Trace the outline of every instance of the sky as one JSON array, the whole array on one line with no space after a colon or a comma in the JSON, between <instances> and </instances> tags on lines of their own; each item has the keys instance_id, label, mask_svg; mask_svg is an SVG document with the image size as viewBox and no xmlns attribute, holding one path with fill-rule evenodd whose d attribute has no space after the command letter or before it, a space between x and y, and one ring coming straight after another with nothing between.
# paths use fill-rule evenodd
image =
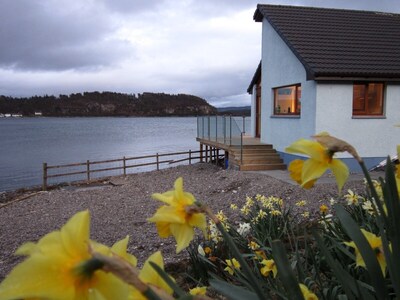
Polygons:
<instances>
[{"instance_id":1,"label":"sky","mask_svg":"<svg viewBox=\"0 0 400 300\"><path fill-rule=\"evenodd\" d=\"M204 98L211 104L218 107L250 105L250 97L246 91L261 57L261 23L257 23L252 19L257 3L356 9L400 13L400 0L271 0L264 2L249 0L22 0L0 0L0 95L19 97L28 97L36 95L55 95L76 93L88 91L107 91L134 94L148 92L179 94L191 94Z\"/></svg>"}]
</instances>

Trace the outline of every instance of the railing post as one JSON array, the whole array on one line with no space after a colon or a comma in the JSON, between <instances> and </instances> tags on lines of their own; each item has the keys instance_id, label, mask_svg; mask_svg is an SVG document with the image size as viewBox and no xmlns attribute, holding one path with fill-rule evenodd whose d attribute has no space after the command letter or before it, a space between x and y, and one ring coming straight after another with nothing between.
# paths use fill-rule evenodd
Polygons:
<instances>
[{"instance_id":1,"label":"railing post","mask_svg":"<svg viewBox=\"0 0 400 300\"><path fill-rule=\"evenodd\" d=\"M243 120L243 127L242 125L243 133L247 132L246 131L245 122L245 116L242 116Z\"/></svg>"},{"instance_id":2,"label":"railing post","mask_svg":"<svg viewBox=\"0 0 400 300\"><path fill-rule=\"evenodd\" d=\"M42 190L45 191L47 190L47 163L43 163L43 179Z\"/></svg>"},{"instance_id":3,"label":"railing post","mask_svg":"<svg viewBox=\"0 0 400 300\"><path fill-rule=\"evenodd\" d=\"M157 171L159 171L159 155L160 154L156 153L156 157Z\"/></svg>"},{"instance_id":4,"label":"railing post","mask_svg":"<svg viewBox=\"0 0 400 300\"><path fill-rule=\"evenodd\" d=\"M87 181L90 181L90 164L89 160L87 160L86 165L87 169L86 167L87 171L86 172L87 174Z\"/></svg>"},{"instance_id":5,"label":"railing post","mask_svg":"<svg viewBox=\"0 0 400 300\"><path fill-rule=\"evenodd\" d=\"M204 118L206 117L202 116L202 137L204 140L204 134L205 136L204 130L205 132L204 127Z\"/></svg>"},{"instance_id":6,"label":"railing post","mask_svg":"<svg viewBox=\"0 0 400 300\"><path fill-rule=\"evenodd\" d=\"M123 160L123 175L126 176L126 158L124 155Z\"/></svg>"},{"instance_id":7,"label":"railing post","mask_svg":"<svg viewBox=\"0 0 400 300\"><path fill-rule=\"evenodd\" d=\"M200 161L202 164L203 160L203 145L204 144L200 143Z\"/></svg>"},{"instance_id":8,"label":"railing post","mask_svg":"<svg viewBox=\"0 0 400 300\"><path fill-rule=\"evenodd\" d=\"M224 144L226 144L226 118L224 114L223 119L223 124L224 138Z\"/></svg>"},{"instance_id":9,"label":"railing post","mask_svg":"<svg viewBox=\"0 0 400 300\"><path fill-rule=\"evenodd\" d=\"M230 141L229 145L232 145L232 115L229 116L230 124L230 130L229 128L230 132Z\"/></svg>"},{"instance_id":10,"label":"railing post","mask_svg":"<svg viewBox=\"0 0 400 300\"><path fill-rule=\"evenodd\" d=\"M241 150L240 155L240 162L242 166L243 160L243 131L241 134L240 149Z\"/></svg>"},{"instance_id":11,"label":"railing post","mask_svg":"<svg viewBox=\"0 0 400 300\"><path fill-rule=\"evenodd\" d=\"M189 152L189 165L193 164L192 163L192 155L190 154L192 154L190 149Z\"/></svg>"},{"instance_id":12,"label":"railing post","mask_svg":"<svg viewBox=\"0 0 400 300\"><path fill-rule=\"evenodd\" d=\"M215 122L216 120L215 124L215 128L216 138L216 142L218 142L218 117L216 114L215 118L216 118Z\"/></svg>"},{"instance_id":13,"label":"railing post","mask_svg":"<svg viewBox=\"0 0 400 300\"><path fill-rule=\"evenodd\" d=\"M210 140L210 130L211 132L210 127L210 116L208 116L208 140Z\"/></svg>"}]
</instances>

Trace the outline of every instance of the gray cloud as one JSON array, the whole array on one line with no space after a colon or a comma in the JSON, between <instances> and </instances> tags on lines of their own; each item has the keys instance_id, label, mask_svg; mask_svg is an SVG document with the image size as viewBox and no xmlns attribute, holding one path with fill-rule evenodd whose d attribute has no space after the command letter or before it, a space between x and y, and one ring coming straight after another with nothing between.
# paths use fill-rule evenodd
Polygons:
<instances>
[{"instance_id":1,"label":"gray cloud","mask_svg":"<svg viewBox=\"0 0 400 300\"><path fill-rule=\"evenodd\" d=\"M46 94L64 94L95 90L134 93L150 92L191 93L205 98L215 105L229 106L249 104L250 99L246 92L248 85L259 62L261 54L261 24L253 22L253 14L259 1L254 0L48 0L0 0L0 94L22 96ZM316 6L396 12L400 12L400 2L396 0L268 0L269 4Z\"/></svg>"},{"instance_id":2,"label":"gray cloud","mask_svg":"<svg viewBox=\"0 0 400 300\"><path fill-rule=\"evenodd\" d=\"M2 43L0 50L0 66L8 68L32 70L50 70L83 69L110 65L119 60L119 58L133 52L127 44L112 37L115 26L102 12L93 11L92 6L89 10L82 6L72 6L67 9L60 7L60 2L55 1L2 0L0 4L0 39Z\"/></svg>"}]
</instances>

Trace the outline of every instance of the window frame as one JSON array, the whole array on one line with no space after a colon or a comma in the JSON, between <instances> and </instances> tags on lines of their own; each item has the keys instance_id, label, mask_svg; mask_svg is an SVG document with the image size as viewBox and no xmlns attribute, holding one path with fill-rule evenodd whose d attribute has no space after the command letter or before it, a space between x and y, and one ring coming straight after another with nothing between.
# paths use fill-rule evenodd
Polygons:
<instances>
[{"instance_id":1,"label":"window frame","mask_svg":"<svg viewBox=\"0 0 400 300\"><path fill-rule=\"evenodd\" d=\"M353 84L352 110L352 116L356 118L359 117L373 117L384 117L385 115L385 106L386 100L385 102L386 92L386 86L385 82L375 81L354 81ZM371 113L368 109L369 104L368 97L369 92L368 92L370 84L378 84L382 85L381 95L381 108L379 113ZM357 110L355 108L355 99L354 95L355 91L355 86L357 85L363 85L364 87L364 108L362 111L361 109ZM375 102L379 99L375 98Z\"/></svg>"},{"instance_id":2,"label":"window frame","mask_svg":"<svg viewBox=\"0 0 400 300\"><path fill-rule=\"evenodd\" d=\"M272 88L273 96L273 111L272 115L275 116L281 116L283 117L288 116L292 116L299 117L301 114L301 94L299 98L299 86L300 88L300 94L301 92L301 83L297 83L295 84L291 84ZM290 86L290 88L295 87L295 101L294 105L295 107L295 112L289 112L291 113L285 112L277 112L276 108L277 106L277 98L276 96L279 89L289 88Z\"/></svg>"}]
</instances>

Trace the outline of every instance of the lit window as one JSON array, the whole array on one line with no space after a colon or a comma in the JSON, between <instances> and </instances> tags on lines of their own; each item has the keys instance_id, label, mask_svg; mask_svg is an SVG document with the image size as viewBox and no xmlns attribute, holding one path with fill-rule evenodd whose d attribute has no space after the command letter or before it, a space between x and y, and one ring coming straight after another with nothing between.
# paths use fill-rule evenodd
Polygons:
<instances>
[{"instance_id":1,"label":"lit window","mask_svg":"<svg viewBox=\"0 0 400 300\"><path fill-rule=\"evenodd\" d=\"M384 83L355 83L353 87L353 115L383 115L384 97Z\"/></svg>"},{"instance_id":2,"label":"lit window","mask_svg":"<svg viewBox=\"0 0 400 300\"><path fill-rule=\"evenodd\" d=\"M291 86L287 86L274 89L274 115L299 115L301 108L301 85L293 85Z\"/></svg>"}]
</instances>

